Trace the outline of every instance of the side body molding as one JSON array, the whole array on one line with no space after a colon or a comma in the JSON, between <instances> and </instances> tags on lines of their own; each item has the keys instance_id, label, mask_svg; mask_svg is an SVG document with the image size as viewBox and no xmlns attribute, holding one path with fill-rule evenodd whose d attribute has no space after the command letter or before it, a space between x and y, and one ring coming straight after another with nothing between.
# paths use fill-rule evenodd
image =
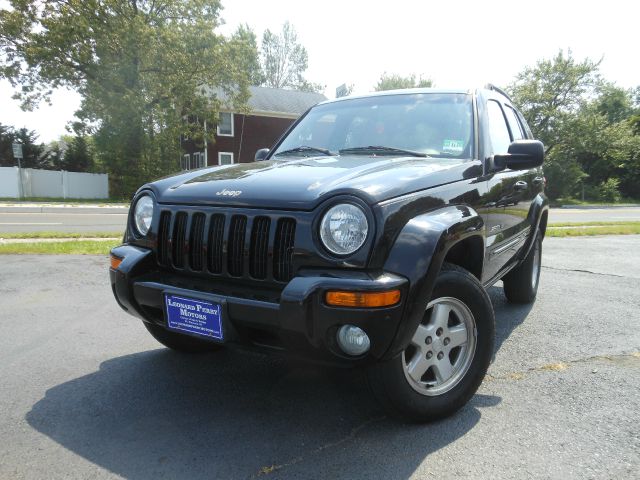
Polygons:
<instances>
[{"instance_id":1,"label":"side body molding","mask_svg":"<svg viewBox=\"0 0 640 480\"><path fill-rule=\"evenodd\" d=\"M397 237L384 265L384 271L404 276L409 280L409 289L405 309L404 320L399 326L395 339L384 358L393 358L405 349L422 318L431 295L437 275L450 248L459 242L474 236L479 237L484 247L484 221L478 213L466 206L448 206L431 212L419 215L408 222Z\"/></svg>"}]
</instances>

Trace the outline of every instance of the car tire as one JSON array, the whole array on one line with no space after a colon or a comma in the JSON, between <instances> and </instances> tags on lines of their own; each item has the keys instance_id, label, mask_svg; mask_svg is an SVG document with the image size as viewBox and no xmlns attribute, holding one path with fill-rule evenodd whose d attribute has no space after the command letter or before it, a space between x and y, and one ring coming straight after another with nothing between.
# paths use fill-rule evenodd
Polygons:
<instances>
[{"instance_id":1,"label":"car tire","mask_svg":"<svg viewBox=\"0 0 640 480\"><path fill-rule=\"evenodd\" d=\"M535 300L537 293L541 268L542 244L542 238L538 230L533 246L522 263L503 277L503 286L505 295L508 301L512 303L523 304L531 303Z\"/></svg>"},{"instance_id":2,"label":"car tire","mask_svg":"<svg viewBox=\"0 0 640 480\"><path fill-rule=\"evenodd\" d=\"M407 348L395 358L374 365L367 370L369 384L375 396L389 414L402 420L412 422L428 422L449 416L466 404L478 389L486 373L493 354L495 330L494 311L488 295L477 279L467 270L451 264L444 264L435 284L432 296L423 318Z\"/></svg>"},{"instance_id":3,"label":"car tire","mask_svg":"<svg viewBox=\"0 0 640 480\"><path fill-rule=\"evenodd\" d=\"M219 350L221 346L211 342L186 335L169 331L161 326L143 321L144 326L157 341L163 345L173 350L184 353L204 353Z\"/></svg>"}]
</instances>

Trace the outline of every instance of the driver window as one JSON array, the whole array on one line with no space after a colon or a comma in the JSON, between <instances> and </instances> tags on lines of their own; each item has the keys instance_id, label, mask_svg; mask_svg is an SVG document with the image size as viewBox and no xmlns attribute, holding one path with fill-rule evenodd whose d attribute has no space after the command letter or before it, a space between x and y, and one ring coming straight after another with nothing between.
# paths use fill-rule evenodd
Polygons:
<instances>
[{"instance_id":1,"label":"driver window","mask_svg":"<svg viewBox=\"0 0 640 480\"><path fill-rule=\"evenodd\" d=\"M487 109L489 120L489 131L491 142L493 149L493 154L504 154L508 153L508 148L510 144L510 135L502 109L497 101L490 100L487 104Z\"/></svg>"}]
</instances>

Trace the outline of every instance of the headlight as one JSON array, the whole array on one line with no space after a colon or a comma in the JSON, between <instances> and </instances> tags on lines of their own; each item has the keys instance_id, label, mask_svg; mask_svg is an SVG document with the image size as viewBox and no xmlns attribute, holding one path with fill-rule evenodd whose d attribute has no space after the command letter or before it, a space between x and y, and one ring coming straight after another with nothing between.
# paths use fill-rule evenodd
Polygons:
<instances>
[{"instance_id":1,"label":"headlight","mask_svg":"<svg viewBox=\"0 0 640 480\"><path fill-rule=\"evenodd\" d=\"M136 201L134 212L134 218L135 226L139 234L143 236L147 234L151 225L152 219L153 217L154 203L152 199L149 195L143 195Z\"/></svg>"},{"instance_id":2,"label":"headlight","mask_svg":"<svg viewBox=\"0 0 640 480\"><path fill-rule=\"evenodd\" d=\"M334 254L343 255L351 254L358 250L364 243L366 239L368 231L368 222L365 214L361 208L352 204L339 204L328 210L321 221L320 230L320 235L322 242L327 249Z\"/></svg>"}]
</instances>

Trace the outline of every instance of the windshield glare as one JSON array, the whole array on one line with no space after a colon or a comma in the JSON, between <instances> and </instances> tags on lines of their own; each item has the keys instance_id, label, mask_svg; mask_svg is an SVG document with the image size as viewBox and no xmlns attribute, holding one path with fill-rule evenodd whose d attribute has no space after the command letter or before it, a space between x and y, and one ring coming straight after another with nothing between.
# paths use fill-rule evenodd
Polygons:
<instances>
[{"instance_id":1,"label":"windshield glare","mask_svg":"<svg viewBox=\"0 0 640 480\"><path fill-rule=\"evenodd\" d=\"M471 95L462 94L422 93L367 97L315 106L286 137L273 154L303 146L326 149L335 152L345 149L372 146L381 146L421 152L433 157L471 158L473 154L473 121ZM310 156L318 154L311 151L300 151L299 156Z\"/></svg>"}]
</instances>

